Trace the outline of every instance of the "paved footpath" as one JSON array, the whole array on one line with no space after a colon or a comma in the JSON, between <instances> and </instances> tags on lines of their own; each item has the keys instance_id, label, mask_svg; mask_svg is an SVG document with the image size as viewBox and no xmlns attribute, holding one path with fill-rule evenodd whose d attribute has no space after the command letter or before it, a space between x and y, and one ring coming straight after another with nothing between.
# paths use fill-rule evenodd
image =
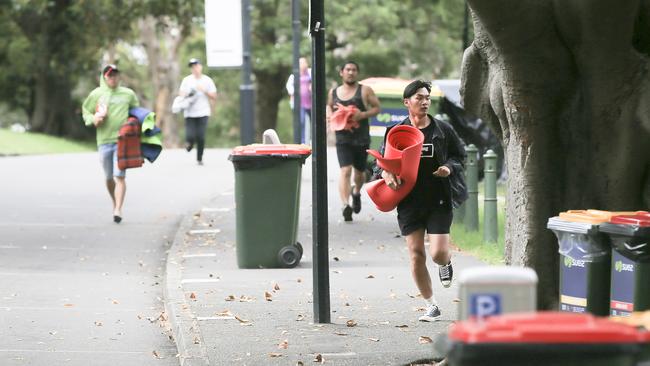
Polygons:
<instances>
[{"instance_id":1,"label":"paved footpath","mask_svg":"<svg viewBox=\"0 0 650 366\"><path fill-rule=\"evenodd\" d=\"M169 252L166 271L165 302L178 348L181 365L303 365L324 363L331 365L391 365L432 364L434 359L439 359L431 342L457 318L457 284L444 290L437 277L437 270L429 258L428 264L433 276L434 292L442 310L442 320L435 323L421 323L416 320L425 308L408 270L408 253L396 223L396 212L384 213L377 211L364 193L362 198L363 208L352 223L343 222L336 187L338 172L335 150L329 149L328 154L329 239L331 324L313 324L312 253L311 157L303 167L298 241L304 245L304 255L299 265L292 269L238 269L236 261L234 182L234 171L231 163L224 159L221 175L231 175L233 179L221 179L233 183L217 187L217 196L183 220ZM482 264L476 259L455 251L453 259L456 278L462 269Z\"/></svg>"}]
</instances>

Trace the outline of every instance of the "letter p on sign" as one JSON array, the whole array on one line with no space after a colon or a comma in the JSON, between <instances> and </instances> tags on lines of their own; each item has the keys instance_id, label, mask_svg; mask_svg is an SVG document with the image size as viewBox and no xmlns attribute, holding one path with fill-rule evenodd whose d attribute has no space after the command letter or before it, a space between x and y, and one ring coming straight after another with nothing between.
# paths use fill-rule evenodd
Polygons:
<instances>
[{"instance_id":1,"label":"letter p on sign","mask_svg":"<svg viewBox=\"0 0 650 366\"><path fill-rule=\"evenodd\" d=\"M501 314L501 296L498 294L472 294L470 300L470 316L474 316L480 318Z\"/></svg>"}]
</instances>

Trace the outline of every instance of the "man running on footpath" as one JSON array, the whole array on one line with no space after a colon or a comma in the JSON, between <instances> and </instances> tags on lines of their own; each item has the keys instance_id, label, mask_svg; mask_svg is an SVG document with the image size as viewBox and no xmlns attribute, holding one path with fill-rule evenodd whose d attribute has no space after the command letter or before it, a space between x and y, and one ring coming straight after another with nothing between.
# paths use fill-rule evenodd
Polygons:
<instances>
[{"instance_id":1,"label":"man running on footpath","mask_svg":"<svg viewBox=\"0 0 650 366\"><path fill-rule=\"evenodd\" d=\"M432 282L426 265L427 257L424 244L425 234L428 234L429 254L438 267L440 281L445 288L450 287L453 276L453 269L451 261L449 230L453 219L452 207L456 207L468 196L462 178L466 153L463 143L450 125L431 116L428 112L431 102L430 96L431 84L421 80L417 80L407 85L403 93L403 102L408 110L408 118L397 125L409 125L417 128L424 134L424 139L416 183L412 190L397 206L397 217L402 236L405 236L410 256L410 267L413 279L427 305L426 313L419 318L420 321L436 321L442 316L432 290ZM377 168L376 176L381 170L381 176L390 188L396 190L402 183L399 177L389 172ZM461 188L452 190L452 184ZM386 134L390 131L388 127Z\"/></svg>"},{"instance_id":2,"label":"man running on footpath","mask_svg":"<svg viewBox=\"0 0 650 366\"><path fill-rule=\"evenodd\" d=\"M120 86L120 74L117 66L111 64L104 67L100 76L100 86L93 90L84 101L82 107L83 119L87 126L93 125L96 129L96 137L100 159L105 175L106 185L113 204L113 220L116 224L122 221L122 208L126 192L125 171L118 168L117 157L117 143L120 127L126 122L129 115L129 109L139 105L138 98L132 89Z\"/></svg>"},{"instance_id":3,"label":"man running on footpath","mask_svg":"<svg viewBox=\"0 0 650 366\"><path fill-rule=\"evenodd\" d=\"M377 115L380 110L380 104L372 88L359 84L357 80L360 69L357 63L353 61L347 61L341 66L339 74L344 84L329 90L326 111L328 124L331 115L338 109L339 105L346 106L354 105L359 111L350 118L358 122L359 127L351 130L335 131L337 156L340 168L340 174L338 188L343 207L342 213L345 221L352 221L352 213L359 213L361 209L361 203L360 190L366 179L365 173L367 162L367 150L370 144L369 125L369 118ZM354 183L353 187L350 181L352 177ZM350 195L352 199L352 206L350 206Z\"/></svg>"},{"instance_id":4,"label":"man running on footpath","mask_svg":"<svg viewBox=\"0 0 650 366\"><path fill-rule=\"evenodd\" d=\"M183 79L179 88L179 95L185 97L191 98L189 106L184 110L186 139L186 149L189 153L196 143L197 151L196 156L198 165L203 165L203 156L205 141L205 134L208 121L217 99L217 90L215 85L211 78L206 75L202 74L203 67L199 59L191 58L188 63L192 73Z\"/></svg>"}]
</instances>

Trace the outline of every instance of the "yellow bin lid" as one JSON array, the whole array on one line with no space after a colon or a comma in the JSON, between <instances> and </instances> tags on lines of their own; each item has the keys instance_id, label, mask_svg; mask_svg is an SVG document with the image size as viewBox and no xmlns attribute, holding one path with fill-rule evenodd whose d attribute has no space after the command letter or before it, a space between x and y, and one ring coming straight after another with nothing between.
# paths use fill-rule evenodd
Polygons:
<instances>
[{"instance_id":1,"label":"yellow bin lid","mask_svg":"<svg viewBox=\"0 0 650 366\"><path fill-rule=\"evenodd\" d=\"M587 210L569 210L565 212L561 212L559 216L562 220L572 222L586 223L591 224L600 224L609 221L612 216L623 215L632 215L636 212L625 212L607 211L592 209Z\"/></svg>"}]
</instances>

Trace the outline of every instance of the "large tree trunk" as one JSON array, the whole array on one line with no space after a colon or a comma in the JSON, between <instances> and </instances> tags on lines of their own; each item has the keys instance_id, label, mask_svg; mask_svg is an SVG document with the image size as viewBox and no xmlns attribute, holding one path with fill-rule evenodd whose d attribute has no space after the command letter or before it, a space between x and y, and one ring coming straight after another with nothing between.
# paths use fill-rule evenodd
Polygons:
<instances>
[{"instance_id":1,"label":"large tree trunk","mask_svg":"<svg viewBox=\"0 0 650 366\"><path fill-rule=\"evenodd\" d=\"M173 148L181 146L180 130L182 131L181 117L174 116L171 111L172 98L178 93L180 69L178 58L179 47L184 38L181 26L168 17L155 18L150 15L139 21L140 35L143 46L147 53L149 65L149 73L152 83L154 97L153 108L156 114L156 124L162 128L165 147Z\"/></svg>"},{"instance_id":2,"label":"large tree trunk","mask_svg":"<svg viewBox=\"0 0 650 366\"><path fill-rule=\"evenodd\" d=\"M85 128L80 115L79 106L72 102L71 93L72 89L67 78L58 75L54 75L45 68L40 72L36 72L34 86L33 90L32 107L29 117L30 130L34 132L38 132L50 135L70 137L76 139L83 139L92 136L92 130Z\"/></svg>"},{"instance_id":3,"label":"large tree trunk","mask_svg":"<svg viewBox=\"0 0 650 366\"><path fill-rule=\"evenodd\" d=\"M256 131L256 141L261 141L262 133L267 129L277 129L277 123L279 103L283 96L284 87L289 70L281 70L272 72L268 71L259 71L255 73L256 79L256 119L258 123L258 128Z\"/></svg>"},{"instance_id":4,"label":"large tree trunk","mask_svg":"<svg viewBox=\"0 0 650 366\"><path fill-rule=\"evenodd\" d=\"M485 119L501 139L506 155L508 175L506 238L506 263L530 266L537 271L539 278L539 304L541 308L556 308L558 291L558 266L557 241L546 227L548 218L568 209L597 208L607 210L636 210L650 207L650 79L648 73L648 21L637 0L620 4L609 1L569 2L507 0L493 1L468 0L474 15L475 41L465 52L462 74L462 91L465 107Z\"/></svg>"}]
</instances>

